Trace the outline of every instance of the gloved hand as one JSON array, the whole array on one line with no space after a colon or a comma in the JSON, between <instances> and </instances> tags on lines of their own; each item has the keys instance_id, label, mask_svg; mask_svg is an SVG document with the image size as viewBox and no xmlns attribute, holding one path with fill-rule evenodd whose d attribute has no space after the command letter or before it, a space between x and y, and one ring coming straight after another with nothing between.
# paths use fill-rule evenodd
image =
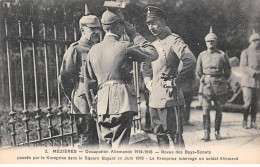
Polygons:
<instances>
[{"instance_id":1,"label":"gloved hand","mask_svg":"<svg viewBox=\"0 0 260 167\"><path fill-rule=\"evenodd\" d=\"M127 34L130 38L136 33L136 29L129 24L131 23L125 22L124 21L125 25L125 30Z\"/></svg>"},{"instance_id":2,"label":"gloved hand","mask_svg":"<svg viewBox=\"0 0 260 167\"><path fill-rule=\"evenodd\" d=\"M148 82L147 81L146 87L151 93L152 90L153 81L152 80Z\"/></svg>"}]
</instances>

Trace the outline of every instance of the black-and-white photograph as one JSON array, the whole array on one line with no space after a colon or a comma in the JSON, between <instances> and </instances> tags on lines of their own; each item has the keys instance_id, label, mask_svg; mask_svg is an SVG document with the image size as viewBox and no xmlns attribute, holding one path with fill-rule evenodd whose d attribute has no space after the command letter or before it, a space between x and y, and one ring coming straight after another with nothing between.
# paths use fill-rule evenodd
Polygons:
<instances>
[{"instance_id":1,"label":"black-and-white photograph","mask_svg":"<svg viewBox=\"0 0 260 167\"><path fill-rule=\"evenodd\" d=\"M70 163L79 164L155 163L168 164L260 164L260 10L260 0L55 0L0 0L0 136L0 164Z\"/></svg>"}]
</instances>

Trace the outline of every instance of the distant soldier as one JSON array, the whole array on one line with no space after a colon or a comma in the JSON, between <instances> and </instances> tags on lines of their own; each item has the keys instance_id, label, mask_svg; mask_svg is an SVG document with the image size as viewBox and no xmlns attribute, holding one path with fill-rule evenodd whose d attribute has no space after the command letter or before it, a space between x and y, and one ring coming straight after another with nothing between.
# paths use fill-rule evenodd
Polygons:
<instances>
[{"instance_id":1,"label":"distant soldier","mask_svg":"<svg viewBox=\"0 0 260 167\"><path fill-rule=\"evenodd\" d=\"M149 30L157 39L152 43L158 51L159 57L158 59L150 63L144 63L143 69L144 81L148 90L150 91L150 102L149 102L151 118L151 122L154 133L157 137L159 147L169 147L169 140L168 136L172 139L176 148L184 148L185 146L182 134L183 130L184 98L180 85L187 81L195 71L196 63L196 59L188 47L184 42L179 35L172 33L166 23L167 16L165 12L159 8L152 6L148 6L145 10L146 16L146 22ZM183 63L183 66L178 73L178 68L180 61Z\"/></svg>"},{"instance_id":2,"label":"distant soldier","mask_svg":"<svg viewBox=\"0 0 260 167\"><path fill-rule=\"evenodd\" d=\"M249 39L250 44L248 48L244 50L241 54L240 63L241 70L242 70L244 74L242 78L241 84L243 93L244 105L244 114L243 125L242 123L243 128L248 129L247 122L248 116L251 108L251 121L250 128L254 128L257 129L256 121L256 117L258 108L258 104L260 97L260 37L259 33L253 32Z\"/></svg>"},{"instance_id":3,"label":"distant soldier","mask_svg":"<svg viewBox=\"0 0 260 167\"><path fill-rule=\"evenodd\" d=\"M104 146L115 148L129 144L133 116L137 114L137 98L135 88L131 82L132 76L130 73L133 67L132 62L135 61L152 61L158 58L158 55L155 48L146 40L125 22L122 18L122 12L112 12L108 10L103 13L101 21L103 28L106 33L103 41L93 46L89 52L86 63L86 92L88 92L92 81L98 81L98 91L97 95L98 99L97 104L97 127L100 143ZM134 44L128 42L119 40L123 34L124 29Z\"/></svg>"},{"instance_id":4,"label":"distant soldier","mask_svg":"<svg viewBox=\"0 0 260 167\"><path fill-rule=\"evenodd\" d=\"M93 117L90 113L90 102L87 101L84 91L84 77L85 61L88 53L93 44L99 42L99 37L101 25L99 20L96 16L92 15L88 15L82 17L79 22L81 33L82 35L79 41L71 44L64 55L60 71L60 84L63 89L66 96L71 102L71 114L76 114L76 122L77 132L81 138L81 146L92 146L98 143L98 139L96 127Z\"/></svg>"},{"instance_id":5,"label":"distant soldier","mask_svg":"<svg viewBox=\"0 0 260 167\"><path fill-rule=\"evenodd\" d=\"M227 81L231 74L231 67L228 58L223 51L217 49L216 44L217 46L217 36L213 32L211 26L209 34L205 38L207 49L206 51L201 52L197 60L197 64L196 71L200 78L200 88L199 92L202 96L203 121L204 131L204 137L203 139L205 142L210 141L210 117L211 101L214 101L214 105L216 110L215 123L215 136L217 140L221 140L222 138L220 134L220 130L222 118L222 113L223 107L226 102L227 98Z\"/></svg>"}]
</instances>

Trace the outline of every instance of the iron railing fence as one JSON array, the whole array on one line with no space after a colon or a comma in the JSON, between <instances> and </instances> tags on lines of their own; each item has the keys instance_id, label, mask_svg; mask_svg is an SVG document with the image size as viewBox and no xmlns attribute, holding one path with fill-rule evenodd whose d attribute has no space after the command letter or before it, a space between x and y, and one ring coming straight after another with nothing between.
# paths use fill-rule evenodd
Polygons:
<instances>
[{"instance_id":1,"label":"iron railing fence","mask_svg":"<svg viewBox=\"0 0 260 167\"><path fill-rule=\"evenodd\" d=\"M81 16L84 15L84 1L72 1L66 0L62 1L24 0L17 1L7 0L1 0L1 4L0 57L0 81L1 86L0 93L1 106L0 107L1 121L0 126L1 134L0 147L26 145L41 145L46 141L52 145L56 145L58 140L60 146L74 144L76 131L75 130L74 116L69 114L70 106L63 93L58 85L59 70L64 53L70 44L78 39L80 35L78 22ZM139 109L139 114L134 119L133 124L134 132L138 132L141 130L140 105L140 94L137 90ZM138 91L139 65L135 62L133 66L133 81ZM65 140L68 136L70 140Z\"/></svg>"}]
</instances>

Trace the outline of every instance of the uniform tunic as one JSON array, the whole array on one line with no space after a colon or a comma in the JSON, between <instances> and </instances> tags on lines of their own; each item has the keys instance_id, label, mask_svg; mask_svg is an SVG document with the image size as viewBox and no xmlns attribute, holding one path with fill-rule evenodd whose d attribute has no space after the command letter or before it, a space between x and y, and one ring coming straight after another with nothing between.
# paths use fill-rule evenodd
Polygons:
<instances>
[{"instance_id":1,"label":"uniform tunic","mask_svg":"<svg viewBox=\"0 0 260 167\"><path fill-rule=\"evenodd\" d=\"M91 114L90 116L89 104L85 95L84 90L84 79L85 63L87 55L91 47L88 43L89 42L82 39L80 40L70 45L70 46L65 53L63 59L60 71L60 84L63 89L66 96L71 102L71 114L76 114L76 120L77 134L81 137L81 146L89 146L87 147L93 146L98 143L98 138L97 131L94 119Z\"/></svg>"},{"instance_id":2,"label":"uniform tunic","mask_svg":"<svg viewBox=\"0 0 260 167\"><path fill-rule=\"evenodd\" d=\"M251 116L252 122L255 122L256 116L258 110L258 102L260 98L260 49L258 48L248 47L250 48L245 49L241 54L240 66L243 73L241 84L243 93L244 103L244 108L246 109L245 114L248 115L249 113L250 106L251 108ZM258 73L258 75L254 74Z\"/></svg>"},{"instance_id":3,"label":"uniform tunic","mask_svg":"<svg viewBox=\"0 0 260 167\"><path fill-rule=\"evenodd\" d=\"M99 85L97 107L99 140L100 138L101 144L105 143L114 147L118 147L122 145L127 144L130 138L131 126L133 115L137 113L137 98L135 89L131 81L132 61L152 61L158 58L157 50L146 40L140 35L136 33L133 38L134 45L129 42L119 41L117 36L115 34L107 33L104 39L101 43L94 45L89 52L86 63L86 81L85 85L86 87L85 92L89 91L91 82L97 81Z\"/></svg>"},{"instance_id":4,"label":"uniform tunic","mask_svg":"<svg viewBox=\"0 0 260 167\"><path fill-rule=\"evenodd\" d=\"M98 94L98 100L97 109L98 115L111 114L118 114L123 113L128 111L132 111L136 112L137 110L136 94L134 86L130 83L131 79L132 61L149 61L157 59L158 55L154 47L147 41L141 36L138 33L134 39L135 46L128 42L118 41L117 37L112 35L106 35L104 39L101 43L94 45L90 51L86 62L88 68L86 72L87 75L92 81L96 79L99 85L108 81L113 80L121 80L125 82L125 84L114 84L105 86L99 89ZM85 85L88 86L89 82Z\"/></svg>"},{"instance_id":5,"label":"uniform tunic","mask_svg":"<svg viewBox=\"0 0 260 167\"><path fill-rule=\"evenodd\" d=\"M197 66L196 70L198 74L201 78L202 93L205 98L205 96L218 95L225 95L227 92L227 81L231 74L231 68L228 57L226 56L224 52L219 50L216 50L212 53L207 52L209 51L205 51L201 52L197 60Z\"/></svg>"},{"instance_id":6,"label":"uniform tunic","mask_svg":"<svg viewBox=\"0 0 260 167\"><path fill-rule=\"evenodd\" d=\"M196 64L196 60L194 56L188 47L183 41L177 34L173 34L169 28L170 27L166 27L160 34L157 39L157 40L152 43L158 51L159 58L151 63L152 64L145 63L143 67L143 72L145 84L146 83L151 80L153 81L151 94L150 97L150 101L149 106L155 108L165 108L170 107L177 106L177 101L176 97L178 97L179 106L184 104L184 99L182 91L178 91L177 96L176 96L176 92L177 91L173 92L173 96L168 95L170 92L165 89L162 84L163 79L162 78L162 72L173 78L175 78L175 82L178 87L194 74ZM183 63L183 67L178 74L178 67L181 60Z\"/></svg>"},{"instance_id":7,"label":"uniform tunic","mask_svg":"<svg viewBox=\"0 0 260 167\"><path fill-rule=\"evenodd\" d=\"M79 40L79 41L72 44L70 46L65 53L63 59L60 71L60 84L69 100L71 100L72 104L72 114L88 114L89 112L89 106L86 98L84 92L84 71L85 61L88 53L91 47L87 43L82 40Z\"/></svg>"}]
</instances>

